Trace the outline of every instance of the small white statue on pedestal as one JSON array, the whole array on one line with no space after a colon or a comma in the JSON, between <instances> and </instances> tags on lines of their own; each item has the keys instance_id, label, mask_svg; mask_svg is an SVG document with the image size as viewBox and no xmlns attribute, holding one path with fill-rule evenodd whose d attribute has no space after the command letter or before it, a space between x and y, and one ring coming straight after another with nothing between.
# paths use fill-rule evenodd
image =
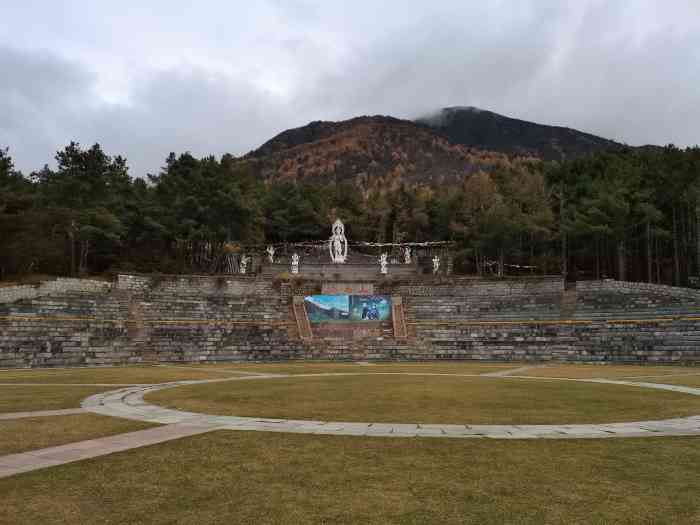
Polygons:
<instances>
[{"instance_id":1,"label":"small white statue on pedestal","mask_svg":"<svg viewBox=\"0 0 700 525\"><path fill-rule=\"evenodd\" d=\"M299 256L296 252L292 255L291 262L291 273L294 274L298 274L299 272Z\"/></svg>"},{"instance_id":2,"label":"small white statue on pedestal","mask_svg":"<svg viewBox=\"0 0 700 525\"><path fill-rule=\"evenodd\" d=\"M274 263L274 258L275 250L274 246L270 245L269 245L266 250L268 257L270 263Z\"/></svg>"},{"instance_id":3,"label":"small white statue on pedestal","mask_svg":"<svg viewBox=\"0 0 700 525\"><path fill-rule=\"evenodd\" d=\"M411 248L409 247L405 247L404 250L404 260L405 264L411 264Z\"/></svg>"},{"instance_id":4,"label":"small white statue on pedestal","mask_svg":"<svg viewBox=\"0 0 700 525\"><path fill-rule=\"evenodd\" d=\"M433 274L437 274L439 270L440 264L440 259L438 256L434 256L432 260L433 266Z\"/></svg>"},{"instance_id":5,"label":"small white statue on pedestal","mask_svg":"<svg viewBox=\"0 0 700 525\"><path fill-rule=\"evenodd\" d=\"M381 274L386 275L388 271L387 267L388 263L387 259L388 255L386 253L382 253L380 257L380 272Z\"/></svg>"},{"instance_id":6,"label":"small white statue on pedestal","mask_svg":"<svg viewBox=\"0 0 700 525\"><path fill-rule=\"evenodd\" d=\"M332 235L329 241L329 247L332 263L345 263L347 256L347 240L344 233L344 224L338 218L332 226Z\"/></svg>"},{"instance_id":7,"label":"small white statue on pedestal","mask_svg":"<svg viewBox=\"0 0 700 525\"><path fill-rule=\"evenodd\" d=\"M239 271L242 274L246 274L247 269L247 265L250 260L250 258L245 255L242 255L240 262Z\"/></svg>"}]
</instances>

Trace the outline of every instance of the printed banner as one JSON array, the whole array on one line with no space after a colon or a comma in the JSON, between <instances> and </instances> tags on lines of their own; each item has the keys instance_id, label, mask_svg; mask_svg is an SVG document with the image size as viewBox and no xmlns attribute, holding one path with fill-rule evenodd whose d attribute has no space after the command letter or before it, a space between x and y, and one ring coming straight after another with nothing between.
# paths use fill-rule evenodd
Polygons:
<instances>
[{"instance_id":1,"label":"printed banner","mask_svg":"<svg viewBox=\"0 0 700 525\"><path fill-rule=\"evenodd\" d=\"M304 300L306 309L310 322L314 323L333 322L353 322L357 323L373 321L386 321L391 319L391 300L390 296L372 295L354 295L340 294L338 295L320 295L306 296Z\"/></svg>"}]
</instances>

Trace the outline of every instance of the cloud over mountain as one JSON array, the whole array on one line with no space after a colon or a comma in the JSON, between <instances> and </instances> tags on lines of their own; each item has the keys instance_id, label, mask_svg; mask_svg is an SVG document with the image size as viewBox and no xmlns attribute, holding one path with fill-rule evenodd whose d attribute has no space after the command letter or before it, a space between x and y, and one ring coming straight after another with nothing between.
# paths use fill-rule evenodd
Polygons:
<instances>
[{"instance_id":1,"label":"cloud over mountain","mask_svg":"<svg viewBox=\"0 0 700 525\"><path fill-rule=\"evenodd\" d=\"M582 1L571 7L552 1L503 2L445 2L408 6L403 2L320 3L311 1L246 3L215 1L195 3L180 1L143 3L128 1L119 6L68 0L54 3L12 2L2 8L5 22L0 30L0 146L9 146L18 166L25 171L39 168L70 140L102 143L107 152L125 154L135 176L158 170L168 152L189 150L197 155L247 152L282 130L320 119L341 119L364 114L388 114L409 119L446 106L473 105L527 120L572 127L631 144L658 143L696 144L700 133L700 5L691 0L622 2Z\"/></svg>"}]
</instances>

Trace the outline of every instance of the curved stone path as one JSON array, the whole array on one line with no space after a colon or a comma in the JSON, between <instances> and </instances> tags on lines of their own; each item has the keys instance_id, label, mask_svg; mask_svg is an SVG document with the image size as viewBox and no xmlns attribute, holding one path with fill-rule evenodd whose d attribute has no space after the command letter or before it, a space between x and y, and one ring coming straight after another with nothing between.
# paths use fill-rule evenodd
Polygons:
<instances>
[{"instance_id":1,"label":"curved stone path","mask_svg":"<svg viewBox=\"0 0 700 525\"><path fill-rule=\"evenodd\" d=\"M607 424L555 425L468 425L336 422L217 416L172 410L146 403L143 396L152 391L184 385L230 381L271 379L283 377L335 376L342 375L369 375L365 373L331 373L327 374L261 374L205 380L184 381L147 385L130 385L88 397L82 402L82 408L7 414L0 414L0 419L17 419L27 417L52 416L90 412L111 416L163 424L158 427L4 456L0 456L0 478L155 444L221 429L227 429L333 435L408 437L418 436L463 438L528 439L544 438L549 439L672 436L700 436L700 416L653 421L642 421ZM679 392L700 396L700 388L621 380L553 378L514 375L531 367L507 370L508 374L463 374L396 372L380 372L381 375L428 375L474 377L511 377L533 380L554 380L625 385Z\"/></svg>"},{"instance_id":2,"label":"curved stone path","mask_svg":"<svg viewBox=\"0 0 700 525\"><path fill-rule=\"evenodd\" d=\"M450 438L547 439L676 436L691 436L700 435L700 416L650 421L623 422L602 424L500 425L434 424L387 423L297 420L212 415L169 409L148 403L143 399L146 394L159 390L187 385L232 381L271 380L276 378L360 375L370 375L369 373L329 373L325 374L272 374L204 380L182 381L144 386L132 386L93 395L83 401L82 406L85 410L99 414L161 424L187 424L222 429L283 432L325 435L380 436L391 437L413 437L420 436ZM533 380L556 380L630 386L678 392L693 395L700 395L700 388L695 388L663 384L603 379L579 379L521 376L511 375L506 377ZM371 375L437 375L442 376L483 377L487 374L468 374L380 372ZM490 375L495 380L499 380L497 376Z\"/></svg>"}]
</instances>

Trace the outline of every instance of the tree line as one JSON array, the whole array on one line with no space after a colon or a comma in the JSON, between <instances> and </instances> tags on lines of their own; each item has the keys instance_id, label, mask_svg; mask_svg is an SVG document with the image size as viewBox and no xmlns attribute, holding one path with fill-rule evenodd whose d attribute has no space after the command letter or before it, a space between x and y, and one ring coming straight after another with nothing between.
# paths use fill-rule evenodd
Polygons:
<instances>
[{"instance_id":1,"label":"tree line","mask_svg":"<svg viewBox=\"0 0 700 525\"><path fill-rule=\"evenodd\" d=\"M29 274L80 275L119 271L178 273L222 272L227 254L263 253L265 245L317 241L329 237L329 226L337 216L345 221L350 239L381 242L451 241L455 271L478 274L563 273L570 279L614 277L619 279L688 285L698 273L700 258L700 148L652 147L600 153L564 162L520 161L509 166L467 174L461 182L437 187L413 183L369 191L352 183L308 184L301 182L267 182L256 176L247 160L229 156L196 158L189 153L169 155L159 173L142 178L130 177L125 157L107 155L98 143L86 149L73 141L56 155L56 168L46 167L26 175L15 169L9 150L0 148L0 277L10 279Z\"/></svg>"}]
</instances>

